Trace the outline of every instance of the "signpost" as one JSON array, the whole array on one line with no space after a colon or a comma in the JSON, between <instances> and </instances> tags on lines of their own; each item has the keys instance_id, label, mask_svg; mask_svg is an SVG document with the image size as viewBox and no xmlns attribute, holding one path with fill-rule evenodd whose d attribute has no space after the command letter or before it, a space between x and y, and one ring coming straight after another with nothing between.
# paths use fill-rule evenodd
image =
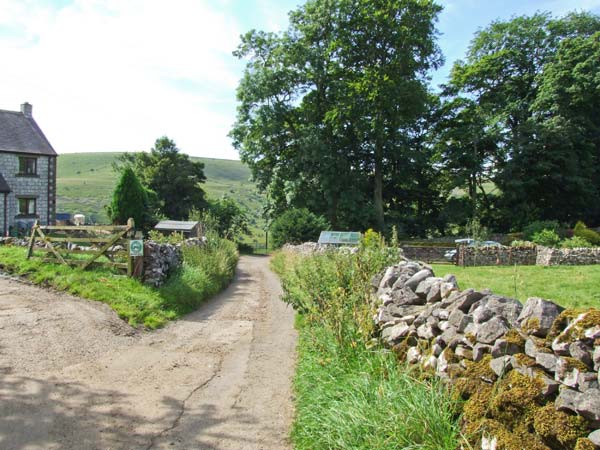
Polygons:
<instances>
[{"instance_id":1,"label":"signpost","mask_svg":"<svg viewBox=\"0 0 600 450\"><path fill-rule=\"evenodd\" d=\"M143 240L133 239L131 239L129 245L129 251L130 257L139 257L143 256L143 248L144 250Z\"/></svg>"},{"instance_id":2,"label":"signpost","mask_svg":"<svg viewBox=\"0 0 600 450\"><path fill-rule=\"evenodd\" d=\"M128 275L139 279L142 276L143 272L143 264L144 244L142 239L129 239L129 254Z\"/></svg>"}]
</instances>

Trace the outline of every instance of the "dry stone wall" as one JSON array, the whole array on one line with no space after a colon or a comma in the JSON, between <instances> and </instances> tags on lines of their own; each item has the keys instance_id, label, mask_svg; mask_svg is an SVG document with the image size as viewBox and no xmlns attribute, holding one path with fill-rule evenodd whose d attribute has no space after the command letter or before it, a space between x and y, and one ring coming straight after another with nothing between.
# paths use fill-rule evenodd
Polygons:
<instances>
[{"instance_id":1,"label":"dry stone wall","mask_svg":"<svg viewBox=\"0 0 600 450\"><path fill-rule=\"evenodd\" d=\"M586 248L562 249L537 246L537 257L536 264L545 266L554 265L585 265L600 264L600 248Z\"/></svg>"},{"instance_id":2,"label":"dry stone wall","mask_svg":"<svg viewBox=\"0 0 600 450\"><path fill-rule=\"evenodd\" d=\"M479 266L502 265L536 265L537 252L536 247L519 247L497 246L473 247L461 245L458 250L458 256L457 265L462 266Z\"/></svg>"},{"instance_id":3,"label":"dry stone wall","mask_svg":"<svg viewBox=\"0 0 600 450\"><path fill-rule=\"evenodd\" d=\"M170 273L180 267L181 267L183 260L181 249L175 245L164 243L158 243L154 241L146 241L144 244L144 272L143 279L144 283L156 287L161 286L167 279Z\"/></svg>"},{"instance_id":4,"label":"dry stone wall","mask_svg":"<svg viewBox=\"0 0 600 450\"><path fill-rule=\"evenodd\" d=\"M515 299L495 294L488 290L460 289L455 276L436 277L430 266L412 261L404 261L390 267L373 279L372 283L378 308L375 320L382 340L411 364L419 365L454 384L467 401L464 416L475 415L486 425L475 429L481 434L480 448L513 448L507 442L517 442L518 448L551 449L576 448L600 448L600 403L600 310L564 311L561 306L541 298L529 298L524 305ZM519 418L519 424L526 423L526 431L518 425L507 425L513 416ZM501 392L495 398L492 392Z\"/></svg>"},{"instance_id":5,"label":"dry stone wall","mask_svg":"<svg viewBox=\"0 0 600 450\"><path fill-rule=\"evenodd\" d=\"M410 259L426 262L433 262L446 261L444 254L450 250L455 250L456 246L423 246L402 244L401 248L405 256Z\"/></svg>"},{"instance_id":6,"label":"dry stone wall","mask_svg":"<svg viewBox=\"0 0 600 450\"><path fill-rule=\"evenodd\" d=\"M358 251L358 247L348 246L341 246L320 244L315 242L307 242L300 244L296 245L292 244L286 244L282 246L282 251L287 252L308 256L315 254L322 254L331 251L354 253Z\"/></svg>"}]
</instances>

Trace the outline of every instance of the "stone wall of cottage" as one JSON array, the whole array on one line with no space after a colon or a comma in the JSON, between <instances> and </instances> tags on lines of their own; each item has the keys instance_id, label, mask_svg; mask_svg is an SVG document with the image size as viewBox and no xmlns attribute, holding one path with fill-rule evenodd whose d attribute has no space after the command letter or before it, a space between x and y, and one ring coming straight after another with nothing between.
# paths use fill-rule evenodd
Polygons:
<instances>
[{"instance_id":1,"label":"stone wall of cottage","mask_svg":"<svg viewBox=\"0 0 600 450\"><path fill-rule=\"evenodd\" d=\"M35 221L35 218L20 218L16 217L18 213L18 200L19 196L36 197L36 210L40 223L47 224L49 217L49 212L52 216L54 207L48 203L49 167L52 158L47 156L37 156L37 176L19 176L19 154L3 153L0 153L0 171L11 189L11 193L8 196L8 225L11 227L16 225L20 222L29 226ZM0 207L3 213L3 202Z\"/></svg>"},{"instance_id":2,"label":"stone wall of cottage","mask_svg":"<svg viewBox=\"0 0 600 450\"><path fill-rule=\"evenodd\" d=\"M487 420L478 448L514 448L505 443L512 440L525 448L575 448L600 448L600 309L591 309L586 311L566 310L553 302L540 298L529 298L523 306L518 300L495 294L488 290L460 289L455 276L436 277L430 267L421 263L406 260L387 269L373 279L374 297L378 307L375 319L382 340L410 364L419 365L454 384L465 400L465 421L470 415ZM525 420L533 420L527 429L518 428ZM512 415L517 421L513 428L504 422L512 420ZM515 412L507 415L502 412L511 409ZM565 441L555 446L556 439ZM540 408L532 412L528 408Z\"/></svg>"}]
</instances>

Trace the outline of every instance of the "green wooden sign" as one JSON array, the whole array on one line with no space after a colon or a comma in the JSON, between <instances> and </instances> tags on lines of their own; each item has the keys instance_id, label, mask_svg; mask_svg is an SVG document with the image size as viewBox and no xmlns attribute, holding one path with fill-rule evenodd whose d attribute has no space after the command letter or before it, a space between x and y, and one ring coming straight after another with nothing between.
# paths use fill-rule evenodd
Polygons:
<instances>
[{"instance_id":1,"label":"green wooden sign","mask_svg":"<svg viewBox=\"0 0 600 450\"><path fill-rule=\"evenodd\" d=\"M131 257L138 257L143 256L144 245L143 244L143 240L130 240L129 243L129 253Z\"/></svg>"}]
</instances>

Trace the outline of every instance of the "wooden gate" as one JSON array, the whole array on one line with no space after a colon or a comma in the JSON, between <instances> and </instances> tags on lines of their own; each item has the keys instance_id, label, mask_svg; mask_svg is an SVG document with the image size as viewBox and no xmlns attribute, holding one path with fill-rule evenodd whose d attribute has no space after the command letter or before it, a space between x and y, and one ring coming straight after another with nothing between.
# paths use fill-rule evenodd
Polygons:
<instances>
[{"instance_id":1,"label":"wooden gate","mask_svg":"<svg viewBox=\"0 0 600 450\"><path fill-rule=\"evenodd\" d=\"M38 256L34 252L44 252L43 261L81 267L85 270L93 265L98 265L126 270L129 276L133 274L133 262L129 255L129 238L133 237L134 229L134 219L129 219L127 225L121 226L54 226L34 224L29 241L27 259ZM43 247L36 246L36 241L44 243Z\"/></svg>"}]
</instances>

